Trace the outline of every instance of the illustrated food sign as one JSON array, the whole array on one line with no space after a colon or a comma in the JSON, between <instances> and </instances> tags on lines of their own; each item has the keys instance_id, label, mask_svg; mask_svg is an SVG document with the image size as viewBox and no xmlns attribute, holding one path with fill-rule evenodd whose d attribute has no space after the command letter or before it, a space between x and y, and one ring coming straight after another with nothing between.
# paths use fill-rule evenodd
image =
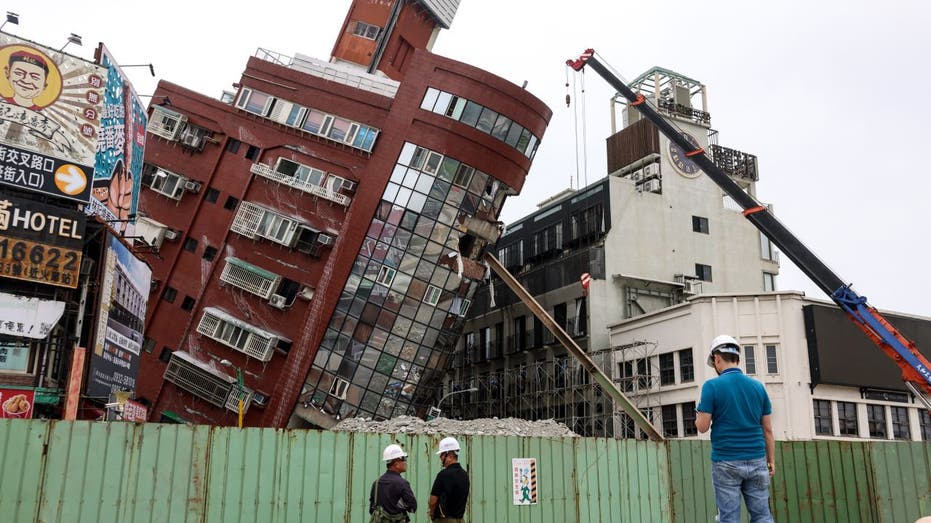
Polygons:
<instances>
[{"instance_id":1,"label":"illustrated food sign","mask_svg":"<svg viewBox=\"0 0 931 523\"><path fill-rule=\"evenodd\" d=\"M101 43L97 53L97 63L106 68L107 79L103 97L104 104L100 119L100 130L97 145L91 202L87 209L88 214L100 215L107 220L127 220L122 222L114 222L114 226L118 231L133 234L132 224L128 222L130 215L136 214L141 183L147 117L142 103L117 63Z\"/></svg>"},{"instance_id":2,"label":"illustrated food sign","mask_svg":"<svg viewBox=\"0 0 931 523\"><path fill-rule=\"evenodd\" d=\"M94 172L100 118L106 81L106 71L90 62L0 32L0 65L4 69L0 81L0 183L59 197L85 202L89 199Z\"/></svg>"},{"instance_id":3,"label":"illustrated food sign","mask_svg":"<svg viewBox=\"0 0 931 523\"><path fill-rule=\"evenodd\" d=\"M536 458L512 458L512 483L513 505L532 505L538 503L537 469Z\"/></svg>"},{"instance_id":4,"label":"illustrated food sign","mask_svg":"<svg viewBox=\"0 0 931 523\"><path fill-rule=\"evenodd\" d=\"M0 278L11 278L76 289L81 262L86 217L82 213L0 194Z\"/></svg>"},{"instance_id":5,"label":"illustrated food sign","mask_svg":"<svg viewBox=\"0 0 931 523\"><path fill-rule=\"evenodd\" d=\"M35 390L20 389L0 389L0 419L15 418L32 418Z\"/></svg>"},{"instance_id":6,"label":"illustrated food sign","mask_svg":"<svg viewBox=\"0 0 931 523\"><path fill-rule=\"evenodd\" d=\"M140 351L143 340L145 311L151 283L151 269L134 255L116 236L108 235L103 279L101 284L96 337L90 361L86 395L95 398L108 398L112 392L135 390L140 360Z\"/></svg>"}]
</instances>

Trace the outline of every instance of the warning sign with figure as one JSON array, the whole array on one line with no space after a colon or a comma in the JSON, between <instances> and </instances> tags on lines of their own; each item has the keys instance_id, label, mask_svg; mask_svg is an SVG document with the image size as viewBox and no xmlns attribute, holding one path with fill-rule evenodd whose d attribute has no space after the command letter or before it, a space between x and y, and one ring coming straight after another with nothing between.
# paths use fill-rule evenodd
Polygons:
<instances>
[{"instance_id":1,"label":"warning sign with figure","mask_svg":"<svg viewBox=\"0 0 931 523\"><path fill-rule=\"evenodd\" d=\"M512 458L513 505L532 505L538 503L537 462L535 458Z\"/></svg>"}]
</instances>

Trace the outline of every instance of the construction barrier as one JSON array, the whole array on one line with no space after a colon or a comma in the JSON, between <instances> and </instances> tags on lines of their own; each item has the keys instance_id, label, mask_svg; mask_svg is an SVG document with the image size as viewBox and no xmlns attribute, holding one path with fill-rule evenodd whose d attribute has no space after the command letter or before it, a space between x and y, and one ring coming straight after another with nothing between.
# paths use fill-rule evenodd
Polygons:
<instances>
[{"instance_id":1,"label":"construction barrier","mask_svg":"<svg viewBox=\"0 0 931 523\"><path fill-rule=\"evenodd\" d=\"M406 475L420 504L413 520L426 522L426 504L433 478L441 465L435 453L439 437L295 430L243 429L187 425L0 420L0 511L3 521L21 522L238 522L366 522L370 484L384 469L380 451L391 442L401 443L410 455ZM673 441L661 442L584 438L473 437L461 437L463 466L469 471L472 487L466 520L473 522L712 522L715 514L710 478L709 441ZM778 475L773 483L772 504L776 521L807 522L911 522L931 511L931 442L777 442Z\"/></svg>"}]
</instances>

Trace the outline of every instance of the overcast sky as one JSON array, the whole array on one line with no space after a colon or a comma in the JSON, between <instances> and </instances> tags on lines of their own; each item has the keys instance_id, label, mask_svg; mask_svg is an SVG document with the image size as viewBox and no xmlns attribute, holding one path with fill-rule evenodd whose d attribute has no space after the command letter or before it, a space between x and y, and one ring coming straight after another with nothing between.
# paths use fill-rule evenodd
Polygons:
<instances>
[{"instance_id":1,"label":"overcast sky","mask_svg":"<svg viewBox=\"0 0 931 523\"><path fill-rule=\"evenodd\" d=\"M507 202L502 218L514 222L559 188L568 187L576 173L575 136L571 109L565 107L566 60L591 46L628 80L657 64L707 84L710 113L722 145L758 155L760 168L759 198L773 204L780 219L847 282L879 308L931 317L928 226L931 221L931 162L926 125L931 121L931 67L931 6L920 0L878 3L860 0L784 1L638 2L583 0L568 2L463 0L451 29L440 34L434 52L486 69L518 84L528 80L527 88L555 111L521 195ZM350 0L268 1L252 4L165 0L147 4L103 0L54 2L20 3L11 8L21 16L20 26L6 25L5 31L59 48L71 31L83 36L85 47L69 46L68 51L90 59L96 42L103 41L121 64L154 63L157 77L215 97L238 80L247 59L259 46L289 55L299 52L327 60ZM593 73L586 78L585 115L587 170L580 178L590 183L606 175L604 139L610 134L608 103L611 89ZM804 290L809 296L824 297L784 256L778 288ZM152 94L156 82L144 68L126 69L140 94Z\"/></svg>"}]
</instances>

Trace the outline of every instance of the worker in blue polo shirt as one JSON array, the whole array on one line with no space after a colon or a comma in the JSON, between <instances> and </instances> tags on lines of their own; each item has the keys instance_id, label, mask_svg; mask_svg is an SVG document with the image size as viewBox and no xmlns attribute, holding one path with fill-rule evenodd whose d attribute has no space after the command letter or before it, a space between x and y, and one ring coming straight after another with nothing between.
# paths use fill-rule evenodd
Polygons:
<instances>
[{"instance_id":1,"label":"worker in blue polo shirt","mask_svg":"<svg viewBox=\"0 0 931 523\"><path fill-rule=\"evenodd\" d=\"M707 362L719 375L707 381L702 387L695 423L699 432L703 433L711 429L712 453L712 478L719 521L723 523L736 523L740 521L740 502L742 494L752 523L772 523L773 519L769 508L769 490L770 478L775 475L775 444L771 421L772 405L762 383L743 374L739 367L740 349L736 340L728 335L720 335L712 341Z\"/></svg>"}]
</instances>

